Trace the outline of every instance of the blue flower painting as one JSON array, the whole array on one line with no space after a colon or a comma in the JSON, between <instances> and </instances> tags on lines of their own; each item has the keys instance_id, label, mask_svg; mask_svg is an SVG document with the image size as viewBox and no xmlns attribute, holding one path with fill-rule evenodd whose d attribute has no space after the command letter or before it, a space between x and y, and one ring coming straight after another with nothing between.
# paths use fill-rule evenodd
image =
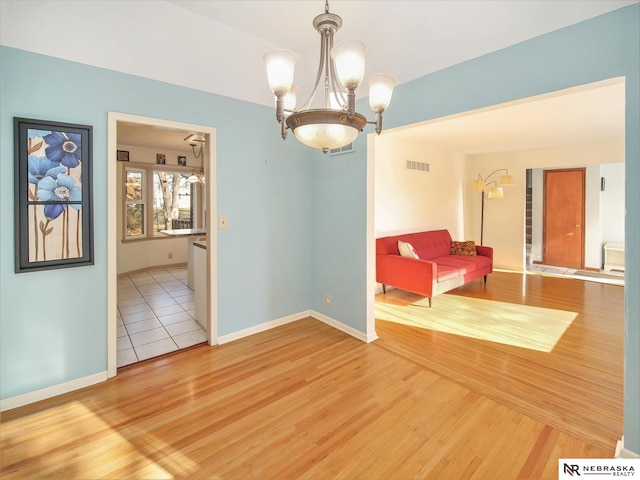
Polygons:
<instances>
[{"instance_id":1,"label":"blue flower painting","mask_svg":"<svg viewBox=\"0 0 640 480\"><path fill-rule=\"evenodd\" d=\"M41 270L89 265L93 264L93 241L92 196L91 189L93 126L14 117L16 186L15 193L15 272L22 273Z\"/></svg>"},{"instance_id":2,"label":"blue flower painting","mask_svg":"<svg viewBox=\"0 0 640 480\"><path fill-rule=\"evenodd\" d=\"M51 130L27 129L27 192L30 208L28 215L29 232L29 262L36 262L77 258L82 256L82 205L83 197L81 180L82 166L82 137L79 133Z\"/></svg>"}]
</instances>

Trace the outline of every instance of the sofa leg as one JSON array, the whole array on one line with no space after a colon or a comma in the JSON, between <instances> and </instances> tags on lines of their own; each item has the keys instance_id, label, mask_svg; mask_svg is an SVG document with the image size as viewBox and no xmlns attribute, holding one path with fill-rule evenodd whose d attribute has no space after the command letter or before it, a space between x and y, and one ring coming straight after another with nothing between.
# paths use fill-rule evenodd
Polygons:
<instances>
[{"instance_id":1,"label":"sofa leg","mask_svg":"<svg viewBox=\"0 0 640 480\"><path fill-rule=\"evenodd\" d=\"M484 278L484 282L486 285L487 281L487 276L489 275L485 275Z\"/></svg>"},{"instance_id":2,"label":"sofa leg","mask_svg":"<svg viewBox=\"0 0 640 480\"><path fill-rule=\"evenodd\" d=\"M382 284L383 294L386 294L386 285L384 284Z\"/></svg>"},{"instance_id":3,"label":"sofa leg","mask_svg":"<svg viewBox=\"0 0 640 480\"><path fill-rule=\"evenodd\" d=\"M432 297L428 297L428 305L430 309L432 306Z\"/></svg>"}]
</instances>

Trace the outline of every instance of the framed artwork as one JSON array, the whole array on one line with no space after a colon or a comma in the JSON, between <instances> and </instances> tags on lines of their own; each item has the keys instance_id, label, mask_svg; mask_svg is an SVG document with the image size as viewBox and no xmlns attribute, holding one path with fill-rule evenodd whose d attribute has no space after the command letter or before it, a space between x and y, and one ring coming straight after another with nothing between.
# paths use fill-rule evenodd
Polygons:
<instances>
[{"instance_id":1,"label":"framed artwork","mask_svg":"<svg viewBox=\"0 0 640 480\"><path fill-rule=\"evenodd\" d=\"M156 157L156 163L159 164L166 164L166 155L164 154L157 154Z\"/></svg>"},{"instance_id":2,"label":"framed artwork","mask_svg":"<svg viewBox=\"0 0 640 480\"><path fill-rule=\"evenodd\" d=\"M182 166L186 166L187 165L187 161L186 156L178 156L178 165Z\"/></svg>"},{"instance_id":3,"label":"framed artwork","mask_svg":"<svg viewBox=\"0 0 640 480\"><path fill-rule=\"evenodd\" d=\"M58 268L93 265L94 261L93 242L92 179L92 126L63 123L14 117L15 181L15 269L16 273Z\"/></svg>"},{"instance_id":4,"label":"framed artwork","mask_svg":"<svg viewBox=\"0 0 640 480\"><path fill-rule=\"evenodd\" d=\"M117 161L129 161L129 151L119 150L117 150Z\"/></svg>"}]
</instances>

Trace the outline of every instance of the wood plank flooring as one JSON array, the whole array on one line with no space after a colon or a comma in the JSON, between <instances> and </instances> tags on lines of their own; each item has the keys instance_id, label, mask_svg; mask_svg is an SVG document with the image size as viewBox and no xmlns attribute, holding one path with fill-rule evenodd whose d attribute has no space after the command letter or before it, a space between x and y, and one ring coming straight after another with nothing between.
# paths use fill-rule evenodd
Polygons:
<instances>
[{"instance_id":1,"label":"wood plank flooring","mask_svg":"<svg viewBox=\"0 0 640 480\"><path fill-rule=\"evenodd\" d=\"M8 479L140 479L144 478L273 479L556 479L558 457L611 457L622 430L623 288L575 280L519 275L495 272L485 287L480 280L452 293L578 311L579 315L550 355L382 322L377 323L379 340L367 345L314 319L305 319L218 347L199 347L128 368L107 382L3 413L0 419L0 475Z\"/></svg>"},{"instance_id":2,"label":"wood plank flooring","mask_svg":"<svg viewBox=\"0 0 640 480\"><path fill-rule=\"evenodd\" d=\"M624 289L619 286L555 277L496 272L490 276L486 286L481 282L473 282L449 294L577 312L578 316L569 327L552 352L546 353L436 332L408 328L388 322L378 321L376 329L381 339L379 345L437 372L479 393L593 444L605 447L615 444L622 436L623 382L623 358ZM379 296L380 301L404 304L413 302L422 297L399 290L392 290L385 296Z\"/></svg>"}]
</instances>

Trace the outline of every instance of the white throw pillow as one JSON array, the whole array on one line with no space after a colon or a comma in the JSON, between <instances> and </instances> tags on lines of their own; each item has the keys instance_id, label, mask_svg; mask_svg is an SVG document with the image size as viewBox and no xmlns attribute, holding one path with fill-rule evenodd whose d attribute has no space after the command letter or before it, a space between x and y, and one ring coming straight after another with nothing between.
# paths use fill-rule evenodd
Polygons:
<instances>
[{"instance_id":1,"label":"white throw pillow","mask_svg":"<svg viewBox=\"0 0 640 480\"><path fill-rule=\"evenodd\" d=\"M398 241L398 247L400 255L404 257L408 257L412 258L419 259L419 258L415 251L413 246L409 243L402 241Z\"/></svg>"}]
</instances>

